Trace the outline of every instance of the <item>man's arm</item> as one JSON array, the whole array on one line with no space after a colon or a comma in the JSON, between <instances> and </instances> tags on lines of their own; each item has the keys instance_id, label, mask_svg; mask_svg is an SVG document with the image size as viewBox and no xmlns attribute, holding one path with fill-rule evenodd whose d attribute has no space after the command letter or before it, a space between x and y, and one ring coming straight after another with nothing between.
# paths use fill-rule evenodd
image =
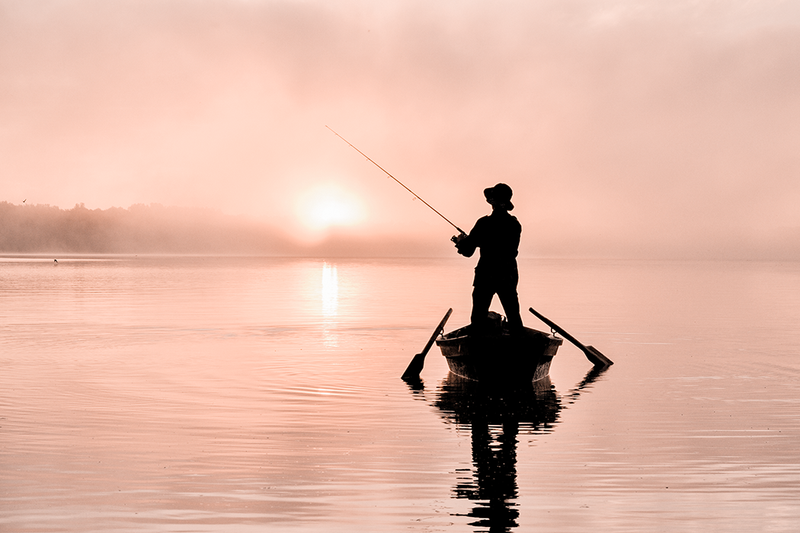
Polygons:
<instances>
[{"instance_id":1,"label":"man's arm","mask_svg":"<svg viewBox=\"0 0 800 533\"><path fill-rule=\"evenodd\" d=\"M455 244L458 253L467 257L471 257L479 245L479 237L478 239L480 221L478 221L468 235L462 233L460 235L452 237L451 239Z\"/></svg>"}]
</instances>

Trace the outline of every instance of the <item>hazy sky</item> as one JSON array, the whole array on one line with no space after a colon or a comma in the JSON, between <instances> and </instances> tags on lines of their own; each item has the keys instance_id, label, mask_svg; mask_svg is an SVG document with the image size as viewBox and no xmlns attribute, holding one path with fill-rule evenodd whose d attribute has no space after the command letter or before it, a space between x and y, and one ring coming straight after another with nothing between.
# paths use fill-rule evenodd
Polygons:
<instances>
[{"instance_id":1,"label":"hazy sky","mask_svg":"<svg viewBox=\"0 0 800 533\"><path fill-rule=\"evenodd\" d=\"M90 208L127 207L135 203L218 207L227 213L248 215L310 242L332 231L443 242L455 231L325 128L331 126L465 230L488 209L481 190L502 180L515 189L515 213L523 225L524 254L627 253L800 258L800 2L769 0L482 1L50 0L0 0L0 200L71 207L80 201Z\"/></svg>"}]
</instances>

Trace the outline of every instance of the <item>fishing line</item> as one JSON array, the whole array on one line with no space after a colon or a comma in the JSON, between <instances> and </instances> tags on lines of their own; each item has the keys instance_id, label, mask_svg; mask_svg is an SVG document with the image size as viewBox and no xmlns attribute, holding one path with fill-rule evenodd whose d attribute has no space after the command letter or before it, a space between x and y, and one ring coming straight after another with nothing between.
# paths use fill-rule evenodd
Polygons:
<instances>
[{"instance_id":1,"label":"fishing line","mask_svg":"<svg viewBox=\"0 0 800 533\"><path fill-rule=\"evenodd\" d=\"M350 146L387 175L409 192L417 199L421 201L428 207L462 234L466 233L462 230L422 198L368 156L327 125L325 127Z\"/></svg>"}]
</instances>

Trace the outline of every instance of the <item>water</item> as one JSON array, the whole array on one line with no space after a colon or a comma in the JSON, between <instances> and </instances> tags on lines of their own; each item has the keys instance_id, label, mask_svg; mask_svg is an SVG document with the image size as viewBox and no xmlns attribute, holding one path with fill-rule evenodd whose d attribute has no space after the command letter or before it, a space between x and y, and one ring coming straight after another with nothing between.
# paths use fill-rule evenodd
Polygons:
<instances>
[{"instance_id":1,"label":"water","mask_svg":"<svg viewBox=\"0 0 800 533\"><path fill-rule=\"evenodd\" d=\"M566 342L552 363L550 382L512 394L491 394L451 379L436 347L428 354L420 383L411 387L398 377L449 307L454 307L450 328L469 320L470 260L336 260L240 258L59 257L0 257L0 531L7 532L522 531L795 531L800 520L800 264L523 260L520 298L617 363L596 376L584 354ZM544 327L527 312L526 326Z\"/></svg>"}]
</instances>

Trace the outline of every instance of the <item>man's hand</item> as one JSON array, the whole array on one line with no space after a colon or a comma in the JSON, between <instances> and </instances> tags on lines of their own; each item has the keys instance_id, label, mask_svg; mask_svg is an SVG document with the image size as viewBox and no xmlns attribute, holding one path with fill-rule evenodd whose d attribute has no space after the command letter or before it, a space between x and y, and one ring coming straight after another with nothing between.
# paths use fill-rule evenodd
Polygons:
<instances>
[{"instance_id":1,"label":"man's hand","mask_svg":"<svg viewBox=\"0 0 800 533\"><path fill-rule=\"evenodd\" d=\"M451 237L451 241L457 245L465 238L468 236L464 233L460 233L459 235Z\"/></svg>"}]
</instances>

